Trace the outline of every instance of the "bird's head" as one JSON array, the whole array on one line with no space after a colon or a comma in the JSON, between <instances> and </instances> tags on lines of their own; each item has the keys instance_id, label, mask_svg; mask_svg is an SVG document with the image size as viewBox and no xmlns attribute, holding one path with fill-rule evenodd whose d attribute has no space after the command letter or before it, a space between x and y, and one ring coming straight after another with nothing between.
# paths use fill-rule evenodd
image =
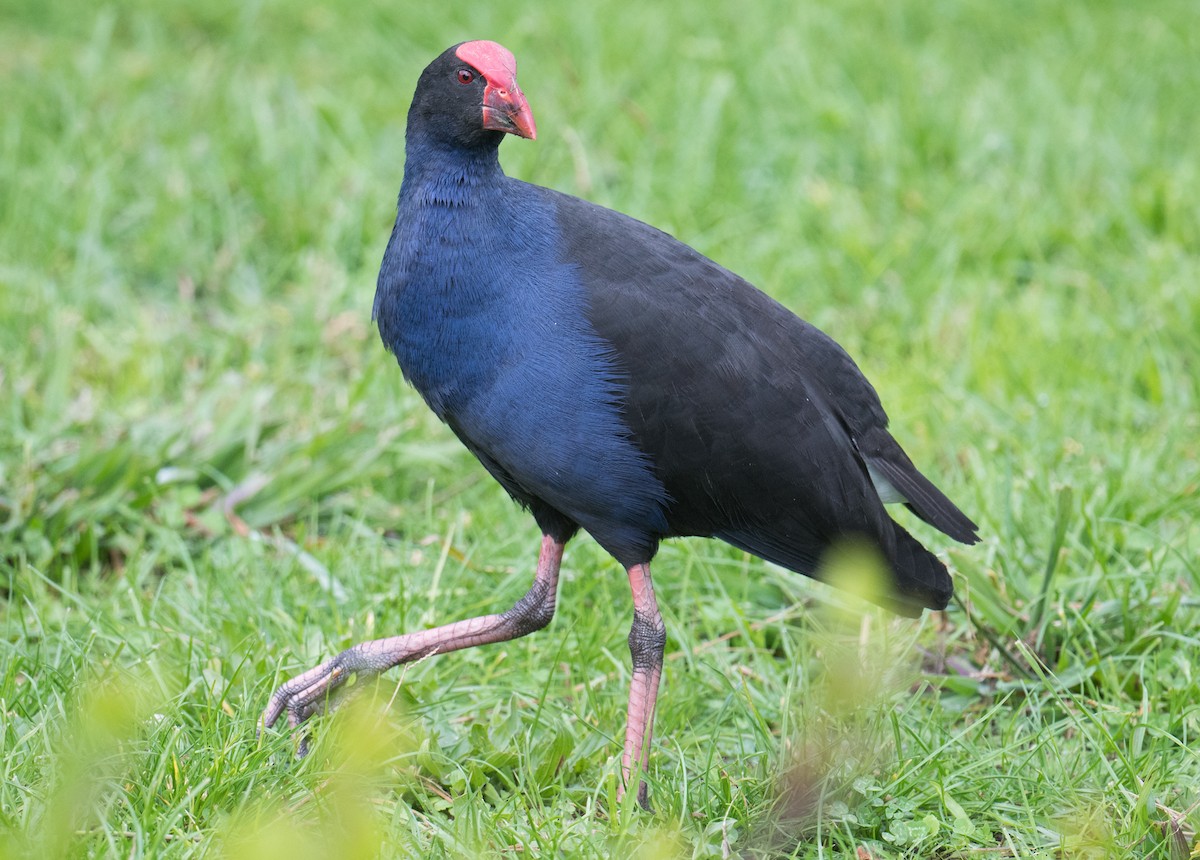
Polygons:
<instances>
[{"instance_id":1,"label":"bird's head","mask_svg":"<svg viewBox=\"0 0 1200 860\"><path fill-rule=\"evenodd\" d=\"M410 113L410 125L417 119L429 134L451 145L470 147L498 144L503 132L530 139L536 138L536 127L530 107L516 80L516 62L512 53L497 43L489 41L468 41L449 48L426 68L419 79Z\"/></svg>"}]
</instances>

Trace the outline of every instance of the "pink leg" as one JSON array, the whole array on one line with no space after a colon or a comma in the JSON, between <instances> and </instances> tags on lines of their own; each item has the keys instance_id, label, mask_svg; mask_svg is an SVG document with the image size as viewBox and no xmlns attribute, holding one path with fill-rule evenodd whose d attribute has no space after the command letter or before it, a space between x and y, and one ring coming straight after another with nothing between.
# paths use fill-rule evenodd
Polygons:
<instances>
[{"instance_id":1,"label":"pink leg","mask_svg":"<svg viewBox=\"0 0 1200 860\"><path fill-rule=\"evenodd\" d=\"M622 764L622 783L618 793L621 797L634 778L635 762L642 773L647 769L655 706L661 675L665 645L665 628L655 597L648 563L630 567L628 573L633 594L634 618L629 637L633 668ZM638 800L643 807L648 808L648 789L645 781L639 781Z\"/></svg>"},{"instance_id":2,"label":"pink leg","mask_svg":"<svg viewBox=\"0 0 1200 860\"><path fill-rule=\"evenodd\" d=\"M554 614L558 576L564 545L547 536L543 536L536 575L530 590L508 612L467 619L428 630L360 643L318 666L290 680L276 690L262 715L263 726L270 728L284 711L288 712L289 725L296 727L334 701L336 690L352 675L376 675L392 667L430 655L510 640L538 630L547 625ZM307 750L306 740L302 739L298 753L303 756Z\"/></svg>"}]
</instances>

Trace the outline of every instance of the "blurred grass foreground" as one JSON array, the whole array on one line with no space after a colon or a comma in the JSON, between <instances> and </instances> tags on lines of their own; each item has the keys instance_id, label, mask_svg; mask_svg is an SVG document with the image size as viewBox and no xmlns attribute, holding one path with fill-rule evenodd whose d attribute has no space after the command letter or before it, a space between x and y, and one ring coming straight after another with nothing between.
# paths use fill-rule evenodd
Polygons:
<instances>
[{"instance_id":1,"label":"blurred grass foreground","mask_svg":"<svg viewBox=\"0 0 1200 860\"><path fill-rule=\"evenodd\" d=\"M935 2L477 4L0 0L0 856L155 857L1197 857L1199 820L1200 206L1200 8L1194 2ZM402 172L404 117L419 70L444 47L467 38L494 38L515 51L541 136L503 146L509 173L617 208L666 229L759 285L842 342L875 384L912 456L983 527L984 544L960 551L898 512L954 569L960 603L915 625L711 541L671 542L654 568L670 638L650 775L654 815L615 803L628 674L629 591L619 568L585 538L568 550L556 621L531 639L421 662L364 687L353 708L313 723L314 753L298 763L288 731L255 732L258 713L276 683L357 641L506 608L529 585L537 530L429 414L379 344L368 316ZM831 563L851 571L872 566L853 553Z\"/></svg>"}]
</instances>

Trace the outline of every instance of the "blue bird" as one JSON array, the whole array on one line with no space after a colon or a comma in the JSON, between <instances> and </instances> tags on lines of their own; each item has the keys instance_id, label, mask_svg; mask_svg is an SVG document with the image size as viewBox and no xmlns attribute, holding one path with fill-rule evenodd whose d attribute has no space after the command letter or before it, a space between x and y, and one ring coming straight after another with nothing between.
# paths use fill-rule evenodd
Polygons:
<instances>
[{"instance_id":1,"label":"blue bird","mask_svg":"<svg viewBox=\"0 0 1200 860\"><path fill-rule=\"evenodd\" d=\"M517 638L546 626L554 615L559 568L565 544L582 528L628 571L635 609L629 639L633 669L622 763L623 790L646 769L666 632L654 595L649 566L663 538L711 536L794 571L815 576L824 552L843 538L867 539L878 548L891 574L890 588L872 599L908 617L947 606L954 585L943 564L886 514L884 503L902 502L919 517L963 544L977 542L977 526L920 472L888 431L888 420L876 392L847 353L830 338L745 281L664 232L598 205L508 177L499 166L498 146L507 133L534 140L535 124L510 52L494 42L471 40L444 51L421 74L408 115L405 168L396 221L379 273L373 312L382 340L428 405L515 500L531 512L543 534L535 578L529 591L508 611L357 645L279 687L262 716L268 728L286 711L293 727L323 709L350 675L371 675L428 655ZM639 801L646 804L646 784L639 781Z\"/></svg>"}]
</instances>

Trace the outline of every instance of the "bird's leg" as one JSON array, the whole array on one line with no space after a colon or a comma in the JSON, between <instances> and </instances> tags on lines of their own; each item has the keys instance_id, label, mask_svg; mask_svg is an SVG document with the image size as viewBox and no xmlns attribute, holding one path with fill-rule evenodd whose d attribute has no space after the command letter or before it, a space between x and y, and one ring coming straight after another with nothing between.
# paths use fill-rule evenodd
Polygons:
<instances>
[{"instance_id":1,"label":"bird's leg","mask_svg":"<svg viewBox=\"0 0 1200 860\"><path fill-rule=\"evenodd\" d=\"M271 727L286 709L290 726L297 726L332 703L336 691L353 675L376 675L392 667L431 655L514 639L545 627L554 615L557 583L564 544L544 534L534 581L527 593L510 609L504 613L477 617L418 632L364 642L354 646L322 664L290 680L276 690L262 715L263 726ZM299 755L303 756L307 750L306 739L301 739Z\"/></svg>"},{"instance_id":2,"label":"bird's leg","mask_svg":"<svg viewBox=\"0 0 1200 860\"><path fill-rule=\"evenodd\" d=\"M629 637L633 671L627 715L627 723L622 762L622 783L618 790L619 798L632 782L636 762L641 774L647 770L655 707L662 669L666 635L665 628L655 597L648 564L639 564L628 569L634 604L634 618ZM638 802L649 810L646 782L640 781L638 787Z\"/></svg>"}]
</instances>

